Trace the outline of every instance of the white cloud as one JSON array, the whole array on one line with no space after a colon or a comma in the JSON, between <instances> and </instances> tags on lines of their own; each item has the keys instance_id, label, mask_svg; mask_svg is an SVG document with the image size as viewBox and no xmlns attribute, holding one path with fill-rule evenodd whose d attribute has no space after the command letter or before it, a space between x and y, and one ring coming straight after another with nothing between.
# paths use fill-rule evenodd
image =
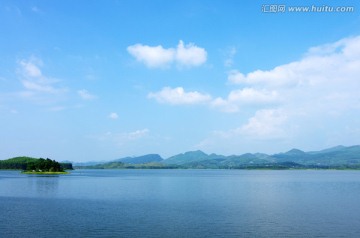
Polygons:
<instances>
[{"instance_id":1,"label":"white cloud","mask_svg":"<svg viewBox=\"0 0 360 238\"><path fill-rule=\"evenodd\" d=\"M128 47L127 50L132 56L136 58L136 60L145 64L146 66L150 68L165 67L174 60L175 53L174 49L165 49L161 46L153 46L155 47L140 44L136 44Z\"/></svg>"},{"instance_id":2,"label":"white cloud","mask_svg":"<svg viewBox=\"0 0 360 238\"><path fill-rule=\"evenodd\" d=\"M275 103L279 101L279 97L278 92L274 90L270 91L262 89L263 90L259 90L252 88L245 88L231 91L226 99L219 97L212 101L211 104L214 107L226 112L238 112L241 106L267 105Z\"/></svg>"},{"instance_id":3,"label":"white cloud","mask_svg":"<svg viewBox=\"0 0 360 238\"><path fill-rule=\"evenodd\" d=\"M164 68L169 66L173 63L175 63L179 66L184 66L188 67L197 66L201 65L206 62L207 57L207 53L204 49L197 46L192 43L184 45L183 41L179 41L177 48L169 48L167 49L160 45L156 46L151 46L139 44L132 45L127 47L127 51L138 61L145 64L148 68Z\"/></svg>"},{"instance_id":4,"label":"white cloud","mask_svg":"<svg viewBox=\"0 0 360 238\"><path fill-rule=\"evenodd\" d=\"M257 111L256 111L255 115L249 118L247 122L241 126L237 128L226 131L222 131L220 130L212 132L214 136L224 139L233 139L236 137L251 139L264 140L285 138L288 136L284 128L289 126L286 124L288 116L283 109L262 109Z\"/></svg>"},{"instance_id":5,"label":"white cloud","mask_svg":"<svg viewBox=\"0 0 360 238\"><path fill-rule=\"evenodd\" d=\"M92 100L97 98L96 96L88 92L87 90L83 89L82 90L78 90L77 92L80 97L84 100Z\"/></svg>"},{"instance_id":6,"label":"white cloud","mask_svg":"<svg viewBox=\"0 0 360 238\"><path fill-rule=\"evenodd\" d=\"M43 74L40 68L43 66L42 60L35 57L31 57L31 58L27 60L25 59L18 61L18 72L20 75L22 83L25 89L31 92L36 93L44 93L55 94L62 93L68 91L64 88L54 86L59 82L59 80L43 75Z\"/></svg>"},{"instance_id":7,"label":"white cloud","mask_svg":"<svg viewBox=\"0 0 360 238\"><path fill-rule=\"evenodd\" d=\"M115 120L119 118L118 114L114 112L110 113L108 117L111 119Z\"/></svg>"},{"instance_id":8,"label":"white cloud","mask_svg":"<svg viewBox=\"0 0 360 238\"><path fill-rule=\"evenodd\" d=\"M238 71L231 71L229 74L228 79L231 83L240 84L261 85L269 87L293 87L307 85L313 85L333 83L344 83L354 80L354 75L360 72L360 36L341 40L340 41L322 46L310 48L309 50L301 60L278 66L271 70L266 71L262 70L258 70L251 72L246 75Z\"/></svg>"},{"instance_id":9,"label":"white cloud","mask_svg":"<svg viewBox=\"0 0 360 238\"><path fill-rule=\"evenodd\" d=\"M28 90L41 92L52 93L56 93L57 91L53 86L47 83L43 83L27 80L22 80L22 83L24 87Z\"/></svg>"},{"instance_id":10,"label":"white cloud","mask_svg":"<svg viewBox=\"0 0 360 238\"><path fill-rule=\"evenodd\" d=\"M197 92L198 91L186 92L182 87L172 88L168 87L164 87L161 91L154 93L149 93L148 98L154 99L160 103L165 103L175 105L196 104L200 104L209 105L214 108L218 109L222 111L231 113L238 112L242 106L257 106L272 105L280 101L278 93L274 90L270 91L266 90L258 90L251 88L247 88L236 90L231 91L226 99L219 97L212 100L211 95Z\"/></svg>"},{"instance_id":11,"label":"white cloud","mask_svg":"<svg viewBox=\"0 0 360 238\"><path fill-rule=\"evenodd\" d=\"M299 77L302 77L294 71L296 67L294 62L293 65L290 64L286 66L281 66L277 67L270 71L266 71L258 70L251 72L246 75L236 70L230 71L228 78L229 82L236 84L240 84L257 85L263 84L269 86L276 86L274 87L283 86L292 86L298 82L300 83Z\"/></svg>"},{"instance_id":12,"label":"white cloud","mask_svg":"<svg viewBox=\"0 0 360 238\"><path fill-rule=\"evenodd\" d=\"M122 134L122 138L123 137L129 140L136 140L144 137L148 135L149 133L149 129L145 129L147 128L140 130L133 131L135 132L126 133Z\"/></svg>"},{"instance_id":13,"label":"white cloud","mask_svg":"<svg viewBox=\"0 0 360 238\"><path fill-rule=\"evenodd\" d=\"M198 66L206 62L207 56L207 52L202 48L198 47L192 43L185 45L184 45L183 41L180 41L177 47L176 52L176 59L175 57L176 62L180 65L189 66Z\"/></svg>"},{"instance_id":14,"label":"white cloud","mask_svg":"<svg viewBox=\"0 0 360 238\"><path fill-rule=\"evenodd\" d=\"M287 136L284 128L284 124L287 119L287 115L283 110L277 109L266 109L257 111L255 115L248 120L248 123L237 129L237 132L243 135L249 136L258 139L266 139L283 138Z\"/></svg>"},{"instance_id":15,"label":"white cloud","mask_svg":"<svg viewBox=\"0 0 360 238\"><path fill-rule=\"evenodd\" d=\"M348 142L353 144L360 140L360 133L350 133L359 128L360 108L360 36L343 39L337 42L310 48L301 59L275 67L270 70L257 70L245 74L238 71L231 71L228 76L228 80L232 83L232 87L240 86L246 88L232 90L226 98L219 97L212 101L211 105L223 111L232 112L240 111L245 113L238 116L252 114L247 121L232 129L225 130L221 128L206 138L199 144L203 149L226 148L236 153L233 148L241 148L247 152L250 146L258 145L271 151L270 144L272 147L295 146L312 149L310 144L315 144L320 148ZM276 140L277 144L271 143L267 146L266 140Z\"/></svg>"},{"instance_id":16,"label":"white cloud","mask_svg":"<svg viewBox=\"0 0 360 238\"><path fill-rule=\"evenodd\" d=\"M310 114L335 115L334 110L342 112L348 110L359 109L360 93L360 85L358 75L360 75L360 37L347 38L334 43L312 48L300 60L278 66L266 71L262 70L257 70L244 74L238 71L229 71L228 80L236 85L241 85L242 89L232 89L226 97L213 97L210 95L197 92L187 92L181 87L175 88L165 87L161 91L148 94L148 98L152 98L161 103L166 103L175 105L186 104L196 104L200 103L207 105L225 112L239 112L241 108L257 110L277 106L281 106L284 110L293 111L301 111L303 115Z\"/></svg>"},{"instance_id":17,"label":"white cloud","mask_svg":"<svg viewBox=\"0 0 360 238\"><path fill-rule=\"evenodd\" d=\"M289 121L291 116L285 110L278 108L273 108L271 109L260 109L243 124L233 129L219 130L212 131L207 137L196 144L195 148L222 154L240 154L250 152L254 153L259 152L269 153L278 152L295 145L290 142L297 136L298 128Z\"/></svg>"},{"instance_id":18,"label":"white cloud","mask_svg":"<svg viewBox=\"0 0 360 238\"><path fill-rule=\"evenodd\" d=\"M154 93L150 93L148 94L148 98L154 99L161 103L165 103L174 105L189 104L200 104L208 102L211 100L211 96L207 94L203 94L196 91L188 92L185 91L182 87L172 88L168 87L164 87L161 91Z\"/></svg>"},{"instance_id":19,"label":"white cloud","mask_svg":"<svg viewBox=\"0 0 360 238\"><path fill-rule=\"evenodd\" d=\"M218 97L211 102L211 106L215 108L217 108L221 111L231 113L238 112L240 108L239 107L237 104L229 101L220 97Z\"/></svg>"},{"instance_id":20,"label":"white cloud","mask_svg":"<svg viewBox=\"0 0 360 238\"><path fill-rule=\"evenodd\" d=\"M247 103L267 103L272 102L277 99L278 95L276 91L258 90L251 88L243 88L245 89L235 90L231 91L228 97L229 102L230 101L237 101Z\"/></svg>"},{"instance_id":21,"label":"white cloud","mask_svg":"<svg viewBox=\"0 0 360 238\"><path fill-rule=\"evenodd\" d=\"M270 95L265 93L264 98L257 94L256 98L261 99L281 99L281 103L290 109L293 108L301 109L306 113L314 113L316 110L326 115L335 108L342 111L356 107L360 99L359 93L360 89L359 77L360 73L360 36L356 37L346 38L333 43L311 48L307 52L302 59L286 64L281 65L267 71L258 70L244 74L238 71L231 71L228 76L228 80L234 84L247 85L251 85L251 88L265 92L276 92ZM231 100L219 99L216 103L224 106L225 110Z\"/></svg>"},{"instance_id":22,"label":"white cloud","mask_svg":"<svg viewBox=\"0 0 360 238\"><path fill-rule=\"evenodd\" d=\"M36 58L33 57L29 60L22 60L18 63L22 66L23 71L23 75L26 77L42 77L42 73L38 66L43 66L43 62L40 60Z\"/></svg>"}]
</instances>

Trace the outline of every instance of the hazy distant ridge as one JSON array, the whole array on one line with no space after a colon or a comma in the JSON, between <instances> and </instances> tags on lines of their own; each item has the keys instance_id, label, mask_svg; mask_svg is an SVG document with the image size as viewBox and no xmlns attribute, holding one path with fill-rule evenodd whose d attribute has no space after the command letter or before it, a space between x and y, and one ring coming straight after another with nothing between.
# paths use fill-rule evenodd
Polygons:
<instances>
[{"instance_id":1,"label":"hazy distant ridge","mask_svg":"<svg viewBox=\"0 0 360 238\"><path fill-rule=\"evenodd\" d=\"M336 168L353 168L360 169L360 145L346 147L344 146L338 146L318 151L305 152L298 149L292 149L286 152L270 155L262 153L248 153L240 155L234 155L228 156L213 154L207 154L200 150L187 152L172 156L164 160L157 154L151 154L135 157L127 157L115 160L105 163L99 163L95 168L184 168L268 168Z\"/></svg>"},{"instance_id":2,"label":"hazy distant ridge","mask_svg":"<svg viewBox=\"0 0 360 238\"><path fill-rule=\"evenodd\" d=\"M136 157L128 157L116 160L113 162L121 162L129 164L141 164L145 163L158 162L163 161L163 159L160 155L156 154L149 154L145 155Z\"/></svg>"}]
</instances>

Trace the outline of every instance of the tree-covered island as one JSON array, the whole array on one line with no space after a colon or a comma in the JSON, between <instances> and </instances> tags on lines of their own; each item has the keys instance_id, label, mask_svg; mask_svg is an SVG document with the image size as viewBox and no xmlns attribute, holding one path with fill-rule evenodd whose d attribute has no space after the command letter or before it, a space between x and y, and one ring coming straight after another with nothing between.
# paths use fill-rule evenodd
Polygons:
<instances>
[{"instance_id":1,"label":"tree-covered island","mask_svg":"<svg viewBox=\"0 0 360 238\"><path fill-rule=\"evenodd\" d=\"M16 157L10 159L4 160L0 160L0 169L7 170L22 170L22 173L29 174L68 174L67 170L72 170L73 168L71 163L60 163L54 160L47 158L46 159L42 158L36 159L38 158L24 157Z\"/></svg>"}]
</instances>

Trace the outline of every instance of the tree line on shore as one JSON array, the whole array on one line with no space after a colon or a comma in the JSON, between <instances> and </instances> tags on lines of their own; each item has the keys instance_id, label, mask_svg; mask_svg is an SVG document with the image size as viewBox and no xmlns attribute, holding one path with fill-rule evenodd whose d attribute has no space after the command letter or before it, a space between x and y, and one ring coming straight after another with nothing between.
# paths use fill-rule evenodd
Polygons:
<instances>
[{"instance_id":1,"label":"tree line on shore","mask_svg":"<svg viewBox=\"0 0 360 238\"><path fill-rule=\"evenodd\" d=\"M48 158L44 159L45 158L39 158L39 159L28 157L17 157L6 160L0 160L0 169L11 170L35 171L40 172L62 172L65 170L69 170L73 169L71 163L60 163L54 160L52 160Z\"/></svg>"}]
</instances>

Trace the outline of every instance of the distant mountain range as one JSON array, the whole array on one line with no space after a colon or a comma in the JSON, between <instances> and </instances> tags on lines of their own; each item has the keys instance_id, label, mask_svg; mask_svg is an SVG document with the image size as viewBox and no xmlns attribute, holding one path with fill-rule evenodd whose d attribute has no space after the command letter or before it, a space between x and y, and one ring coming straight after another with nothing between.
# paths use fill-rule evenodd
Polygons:
<instances>
[{"instance_id":1,"label":"distant mountain range","mask_svg":"<svg viewBox=\"0 0 360 238\"><path fill-rule=\"evenodd\" d=\"M97 165L104 164L116 163L135 164L140 164L156 162L160 162L164 160L160 155L156 154L148 154L146 155L134 157L128 157L117 159L110 161L99 161L79 162L73 162L73 165L79 167L84 167Z\"/></svg>"},{"instance_id":2,"label":"distant mountain range","mask_svg":"<svg viewBox=\"0 0 360 238\"><path fill-rule=\"evenodd\" d=\"M203 169L211 168L215 169L219 168L226 169L258 169L267 168L272 169L309 168L332 169L330 168L341 169L360 169L360 145L346 147L344 146L338 146L318 151L305 152L298 149L293 149L287 152L270 155L262 153L248 153L240 155L234 155L228 156L213 154L207 154L199 150L195 151L191 151L176 155L166 159L161 158L159 154L150 154L137 157L128 157L111 161L94 164L94 162L88 164L84 163L74 163L75 167L90 168L205 168Z\"/></svg>"},{"instance_id":3,"label":"distant mountain range","mask_svg":"<svg viewBox=\"0 0 360 238\"><path fill-rule=\"evenodd\" d=\"M149 154L145 155L136 157L128 157L116 160L113 162L120 162L130 164L141 164L146 163L159 162L163 161L163 159L160 155L156 154Z\"/></svg>"}]
</instances>

